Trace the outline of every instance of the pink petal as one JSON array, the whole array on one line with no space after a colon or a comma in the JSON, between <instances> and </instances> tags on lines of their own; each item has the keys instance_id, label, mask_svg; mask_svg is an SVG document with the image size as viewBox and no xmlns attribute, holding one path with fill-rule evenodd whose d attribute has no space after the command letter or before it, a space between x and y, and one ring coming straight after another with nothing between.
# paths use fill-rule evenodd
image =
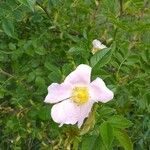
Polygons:
<instances>
[{"instance_id":1,"label":"pink petal","mask_svg":"<svg viewBox=\"0 0 150 150\"><path fill-rule=\"evenodd\" d=\"M63 84L65 83L60 84L55 83L51 84L48 88L48 95L46 97L44 102L49 103L56 103L65 99L69 98L71 95L72 88L71 87L69 84Z\"/></svg>"},{"instance_id":2,"label":"pink petal","mask_svg":"<svg viewBox=\"0 0 150 150\"><path fill-rule=\"evenodd\" d=\"M80 112L78 122L78 127L80 128L82 126L84 119L88 117L93 105L93 101L92 103L91 101L85 104L80 106Z\"/></svg>"},{"instance_id":3,"label":"pink petal","mask_svg":"<svg viewBox=\"0 0 150 150\"><path fill-rule=\"evenodd\" d=\"M105 103L111 100L112 98L113 100L114 94L114 93L106 87L105 83L104 82L101 78L96 78L92 83L91 81L90 87L90 91L91 99L97 102L98 101Z\"/></svg>"},{"instance_id":4,"label":"pink petal","mask_svg":"<svg viewBox=\"0 0 150 150\"><path fill-rule=\"evenodd\" d=\"M70 83L74 85L75 84L88 84L90 83L91 71L91 67L87 65L83 64L82 64L78 66L75 71L71 72L66 78L64 82L65 83Z\"/></svg>"},{"instance_id":5,"label":"pink petal","mask_svg":"<svg viewBox=\"0 0 150 150\"><path fill-rule=\"evenodd\" d=\"M59 103L54 105L51 110L51 116L53 120L57 123L58 123L62 126L64 124L76 124L77 120L78 122L79 111L79 107L74 103L70 100L67 100L63 101Z\"/></svg>"}]
</instances>

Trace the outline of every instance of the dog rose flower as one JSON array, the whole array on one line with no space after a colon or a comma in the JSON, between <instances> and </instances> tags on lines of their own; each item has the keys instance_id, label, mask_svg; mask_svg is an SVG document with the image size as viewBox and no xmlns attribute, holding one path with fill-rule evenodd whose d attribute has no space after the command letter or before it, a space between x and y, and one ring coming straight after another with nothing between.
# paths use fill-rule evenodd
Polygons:
<instances>
[{"instance_id":1,"label":"dog rose flower","mask_svg":"<svg viewBox=\"0 0 150 150\"><path fill-rule=\"evenodd\" d=\"M102 44L99 40L95 39L95 41L94 39L92 43L93 47L92 50L92 54L94 54L98 51L102 49L107 48L106 46Z\"/></svg>"},{"instance_id":2,"label":"dog rose flower","mask_svg":"<svg viewBox=\"0 0 150 150\"><path fill-rule=\"evenodd\" d=\"M52 83L48 88L48 94L45 99L46 104L47 103L54 103L51 110L51 116L53 120L61 126L64 124L72 124L72 125L77 123L79 128L81 127L85 118L88 117L89 113L90 112L92 107L95 102L100 102L105 103L109 101L114 98L113 97L114 95L112 91L107 88L104 82L101 78L97 78L93 81L92 82L90 81L91 75L91 67L87 65L83 64L81 64L72 72L65 78L64 82L60 84L56 83Z\"/></svg>"}]
</instances>

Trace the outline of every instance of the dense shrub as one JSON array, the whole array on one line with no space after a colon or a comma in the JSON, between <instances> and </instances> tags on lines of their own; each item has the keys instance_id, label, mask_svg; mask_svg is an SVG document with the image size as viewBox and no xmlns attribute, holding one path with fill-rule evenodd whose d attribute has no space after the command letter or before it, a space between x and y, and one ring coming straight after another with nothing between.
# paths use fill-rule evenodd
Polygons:
<instances>
[{"instance_id":1,"label":"dense shrub","mask_svg":"<svg viewBox=\"0 0 150 150\"><path fill-rule=\"evenodd\" d=\"M64 149L99 150L121 149L122 146L127 150L132 149L132 142L135 150L149 150L150 120L149 118L150 108L149 100L150 98L150 7L149 0L88 0L81 1L79 0L44 0L0 0L0 21L1 25L0 32L0 115L0 149L13 149L17 150L22 149ZM94 80L98 76L105 80L109 88L113 90L115 94L114 100L106 104L97 103L94 107L93 112L80 130L75 126L64 125L60 129L57 124L52 121L50 114L51 105L46 104L43 102L47 92L47 87L53 82L61 83L65 77L78 65L82 63L88 64L93 67L92 76ZM92 42L95 38L99 39L108 47L107 51L100 51L93 56L91 52L92 46Z\"/></svg>"}]
</instances>

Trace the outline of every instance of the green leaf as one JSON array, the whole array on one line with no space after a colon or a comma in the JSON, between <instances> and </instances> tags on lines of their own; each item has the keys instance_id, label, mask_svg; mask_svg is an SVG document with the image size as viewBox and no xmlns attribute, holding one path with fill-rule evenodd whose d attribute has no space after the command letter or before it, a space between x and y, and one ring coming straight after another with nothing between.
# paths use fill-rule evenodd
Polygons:
<instances>
[{"instance_id":1,"label":"green leaf","mask_svg":"<svg viewBox=\"0 0 150 150\"><path fill-rule=\"evenodd\" d=\"M123 116L122 116L117 115L113 116L107 120L112 126L118 128L122 129L127 128L131 126L132 126L132 122L123 117Z\"/></svg>"},{"instance_id":2,"label":"green leaf","mask_svg":"<svg viewBox=\"0 0 150 150\"><path fill-rule=\"evenodd\" d=\"M34 11L34 7L36 3L36 0L18 0L20 3L26 6L33 11Z\"/></svg>"},{"instance_id":3,"label":"green leaf","mask_svg":"<svg viewBox=\"0 0 150 150\"><path fill-rule=\"evenodd\" d=\"M2 23L2 27L4 31L8 36L13 37L14 37L14 26L12 20L4 19Z\"/></svg>"},{"instance_id":4,"label":"green leaf","mask_svg":"<svg viewBox=\"0 0 150 150\"><path fill-rule=\"evenodd\" d=\"M49 107L45 106L43 107L41 107L38 113L39 118L44 121L47 120L51 119L50 118L50 111Z\"/></svg>"},{"instance_id":5,"label":"green leaf","mask_svg":"<svg viewBox=\"0 0 150 150\"><path fill-rule=\"evenodd\" d=\"M94 135L90 135L92 136L88 136L84 138L83 139L81 147L81 150L105 150L105 148L103 144L100 136Z\"/></svg>"},{"instance_id":6,"label":"green leaf","mask_svg":"<svg viewBox=\"0 0 150 150\"><path fill-rule=\"evenodd\" d=\"M105 65L107 62L108 64L109 59L110 61L111 56L112 52L111 54L111 49L109 48L105 49L99 51L91 57L90 62L92 67L93 67L97 65L101 66L101 67Z\"/></svg>"},{"instance_id":7,"label":"green leaf","mask_svg":"<svg viewBox=\"0 0 150 150\"><path fill-rule=\"evenodd\" d=\"M102 108L98 109L98 111L100 118L107 118L111 116L109 115L113 116L112 115L115 111L116 110L112 108L107 106L103 106Z\"/></svg>"},{"instance_id":8,"label":"green leaf","mask_svg":"<svg viewBox=\"0 0 150 150\"><path fill-rule=\"evenodd\" d=\"M127 62L124 63L127 65L132 65L139 62L140 58L138 55L132 55L127 58Z\"/></svg>"},{"instance_id":9,"label":"green leaf","mask_svg":"<svg viewBox=\"0 0 150 150\"><path fill-rule=\"evenodd\" d=\"M36 77L35 72L30 72L32 73L29 73L27 80L27 82L32 82L35 78Z\"/></svg>"},{"instance_id":10,"label":"green leaf","mask_svg":"<svg viewBox=\"0 0 150 150\"><path fill-rule=\"evenodd\" d=\"M85 52L85 49L81 47L71 47L68 52L71 54L77 55L82 54Z\"/></svg>"},{"instance_id":11,"label":"green leaf","mask_svg":"<svg viewBox=\"0 0 150 150\"><path fill-rule=\"evenodd\" d=\"M45 80L41 77L40 76L36 78L35 83L39 88L41 88L45 86Z\"/></svg>"},{"instance_id":12,"label":"green leaf","mask_svg":"<svg viewBox=\"0 0 150 150\"><path fill-rule=\"evenodd\" d=\"M27 0L18 0L21 4L26 5L27 5Z\"/></svg>"},{"instance_id":13,"label":"green leaf","mask_svg":"<svg viewBox=\"0 0 150 150\"><path fill-rule=\"evenodd\" d=\"M44 67L45 67L49 70L51 71L55 71L59 70L59 68L51 63L52 62L46 61L45 60Z\"/></svg>"},{"instance_id":14,"label":"green leaf","mask_svg":"<svg viewBox=\"0 0 150 150\"><path fill-rule=\"evenodd\" d=\"M126 133L123 131L116 129L114 130L114 134L116 138L120 143L122 147L124 147L125 150L133 150L133 145L131 141L131 140L127 134L128 133Z\"/></svg>"},{"instance_id":15,"label":"green leaf","mask_svg":"<svg viewBox=\"0 0 150 150\"><path fill-rule=\"evenodd\" d=\"M107 150L108 148L108 150L111 149L112 143L114 138L113 133L113 129L111 125L107 122L103 122L100 126L100 134L102 138L104 144Z\"/></svg>"},{"instance_id":16,"label":"green leaf","mask_svg":"<svg viewBox=\"0 0 150 150\"><path fill-rule=\"evenodd\" d=\"M12 43L11 44L10 42L8 46L10 50L16 50L16 45Z\"/></svg>"},{"instance_id":17,"label":"green leaf","mask_svg":"<svg viewBox=\"0 0 150 150\"><path fill-rule=\"evenodd\" d=\"M116 48L116 42L113 42L110 48L106 48L101 50L96 53L91 57L90 62L91 66L94 67L99 66L97 67L102 67L109 62L113 53Z\"/></svg>"},{"instance_id":18,"label":"green leaf","mask_svg":"<svg viewBox=\"0 0 150 150\"><path fill-rule=\"evenodd\" d=\"M62 77L60 70L56 70L52 72L48 75L48 78L53 82L60 82Z\"/></svg>"},{"instance_id":19,"label":"green leaf","mask_svg":"<svg viewBox=\"0 0 150 150\"><path fill-rule=\"evenodd\" d=\"M41 47L35 48L35 52L40 55L45 55L46 54L45 50L43 46L39 46Z\"/></svg>"},{"instance_id":20,"label":"green leaf","mask_svg":"<svg viewBox=\"0 0 150 150\"><path fill-rule=\"evenodd\" d=\"M27 0L28 5L31 10L34 11L34 7L36 3L36 0Z\"/></svg>"}]
</instances>

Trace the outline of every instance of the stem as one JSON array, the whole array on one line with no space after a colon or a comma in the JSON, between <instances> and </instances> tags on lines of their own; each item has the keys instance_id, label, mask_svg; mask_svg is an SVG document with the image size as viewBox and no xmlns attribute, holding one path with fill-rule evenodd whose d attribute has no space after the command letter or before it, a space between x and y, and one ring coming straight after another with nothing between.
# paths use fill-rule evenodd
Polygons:
<instances>
[{"instance_id":1,"label":"stem","mask_svg":"<svg viewBox=\"0 0 150 150\"><path fill-rule=\"evenodd\" d=\"M49 19L50 18L51 20L51 17L47 9L45 8L47 7L45 7L41 4L38 2L36 2L39 7L45 12Z\"/></svg>"},{"instance_id":2,"label":"stem","mask_svg":"<svg viewBox=\"0 0 150 150\"><path fill-rule=\"evenodd\" d=\"M122 16L123 12L123 0L119 0L120 6L120 16Z\"/></svg>"},{"instance_id":3,"label":"stem","mask_svg":"<svg viewBox=\"0 0 150 150\"><path fill-rule=\"evenodd\" d=\"M0 73L1 73L7 76L15 78L14 76L4 71L0 68Z\"/></svg>"}]
</instances>

